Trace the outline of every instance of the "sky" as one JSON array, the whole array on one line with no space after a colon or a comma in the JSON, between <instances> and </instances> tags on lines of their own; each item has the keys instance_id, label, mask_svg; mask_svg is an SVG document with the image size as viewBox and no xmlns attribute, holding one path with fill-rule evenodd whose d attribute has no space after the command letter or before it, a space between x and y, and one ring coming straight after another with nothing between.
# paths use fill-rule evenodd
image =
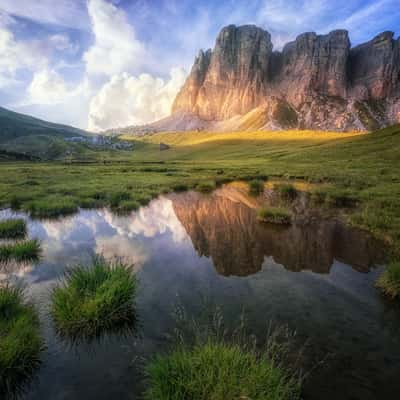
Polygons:
<instances>
[{"instance_id":1,"label":"sky","mask_svg":"<svg viewBox=\"0 0 400 400\"><path fill-rule=\"evenodd\" d=\"M199 50L213 47L217 35L221 28L229 24L255 24L271 32L274 49L281 49L284 44L303 32L312 31L322 34L338 28L349 30L352 46L369 40L382 31L391 30L400 35L400 0L202 0L0 0L0 106L50 121L68 124L93 131L151 122L169 115L173 100L184 81Z\"/></svg>"}]
</instances>

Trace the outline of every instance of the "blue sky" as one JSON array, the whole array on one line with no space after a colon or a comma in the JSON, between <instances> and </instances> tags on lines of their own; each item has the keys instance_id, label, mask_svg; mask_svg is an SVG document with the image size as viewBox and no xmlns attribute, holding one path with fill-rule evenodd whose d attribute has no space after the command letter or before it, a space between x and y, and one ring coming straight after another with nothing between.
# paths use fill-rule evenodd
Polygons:
<instances>
[{"instance_id":1,"label":"blue sky","mask_svg":"<svg viewBox=\"0 0 400 400\"><path fill-rule=\"evenodd\" d=\"M305 31L315 31L322 34L338 28L349 29L352 45L366 41L382 31L391 30L400 35L400 0L224 0L150 0L0 0L0 105L49 120L96 130L149 122L168 115L173 99L183 82L199 49L212 47L219 29L228 24L255 24L270 31L275 48L280 49L283 44Z\"/></svg>"}]
</instances>

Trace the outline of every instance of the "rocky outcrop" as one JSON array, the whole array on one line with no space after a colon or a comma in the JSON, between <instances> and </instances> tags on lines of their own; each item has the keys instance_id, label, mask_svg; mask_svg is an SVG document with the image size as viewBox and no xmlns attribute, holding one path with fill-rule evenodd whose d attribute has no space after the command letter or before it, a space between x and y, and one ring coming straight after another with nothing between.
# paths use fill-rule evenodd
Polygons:
<instances>
[{"instance_id":1,"label":"rocky outcrop","mask_svg":"<svg viewBox=\"0 0 400 400\"><path fill-rule=\"evenodd\" d=\"M173 105L173 116L185 114L193 116L217 129L225 126L241 128L243 121L252 119L247 114L256 110L265 110L261 128L277 129L289 127L334 130L370 130L400 121L399 109L400 99L400 39L394 40L393 32L384 32L369 42L351 48L348 32L344 30L337 30L325 35L310 33L301 34L296 40L284 46L282 52L274 52L270 34L263 29L250 25L238 27L231 25L222 29L217 38L214 50L200 53L185 84L178 94ZM262 119L257 118L257 126ZM231 120L228 124L220 123ZM254 125L247 128L254 129Z\"/></svg>"}]
</instances>

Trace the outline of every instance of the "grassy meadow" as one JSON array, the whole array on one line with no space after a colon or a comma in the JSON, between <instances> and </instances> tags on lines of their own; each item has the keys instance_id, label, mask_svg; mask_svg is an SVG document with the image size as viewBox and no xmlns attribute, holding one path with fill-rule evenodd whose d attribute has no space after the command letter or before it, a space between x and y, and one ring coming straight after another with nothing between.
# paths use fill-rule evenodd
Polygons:
<instances>
[{"instance_id":1,"label":"grassy meadow","mask_svg":"<svg viewBox=\"0 0 400 400\"><path fill-rule=\"evenodd\" d=\"M399 254L400 248L400 127L396 126L369 134L304 131L215 133L209 132L163 133L139 137L122 137L133 141L134 151L95 151L55 162L2 162L0 170L0 206L24 209L40 219L75 212L79 206L87 208L109 206L117 211L128 211L148 202L160 193L197 187L206 192L216 184L238 179L251 180L277 177L290 181L309 183L312 198L331 207L348 207L350 221L354 224L367 229L391 242ZM160 142L171 146L169 150L160 151Z\"/></svg>"}]
</instances>

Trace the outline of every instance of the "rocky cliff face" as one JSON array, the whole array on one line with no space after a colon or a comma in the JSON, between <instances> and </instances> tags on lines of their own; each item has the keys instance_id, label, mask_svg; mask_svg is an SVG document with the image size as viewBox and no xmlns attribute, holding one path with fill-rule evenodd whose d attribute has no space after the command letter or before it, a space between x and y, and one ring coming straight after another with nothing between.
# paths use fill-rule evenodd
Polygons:
<instances>
[{"instance_id":1,"label":"rocky cliff face","mask_svg":"<svg viewBox=\"0 0 400 400\"><path fill-rule=\"evenodd\" d=\"M216 128L224 128L222 121L231 121L226 125L231 129L236 124L238 129L243 129L243 118L247 123L248 129L255 129L248 114L255 115L259 126L262 114L262 128L302 128L344 130L356 129L369 130L394 123L400 122L400 39L395 40L393 32L384 32L367 43L351 48L347 30L337 30L325 35L305 33L286 45L281 52L274 52L270 34L263 29L250 25L238 27L231 25L222 29L216 41L214 49L200 53L185 84L177 95L172 110L174 115L192 115L201 120L214 123Z\"/></svg>"}]
</instances>

